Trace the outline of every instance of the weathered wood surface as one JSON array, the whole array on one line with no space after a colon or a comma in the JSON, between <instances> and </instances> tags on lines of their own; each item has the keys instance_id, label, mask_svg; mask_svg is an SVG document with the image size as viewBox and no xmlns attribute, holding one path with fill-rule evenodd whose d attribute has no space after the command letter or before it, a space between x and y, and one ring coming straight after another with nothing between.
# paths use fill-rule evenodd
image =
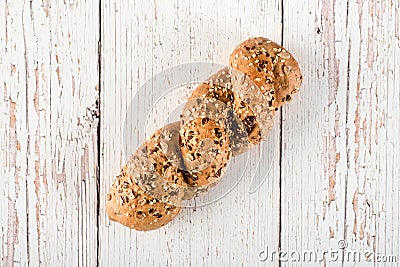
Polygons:
<instances>
[{"instance_id":1,"label":"weathered wood surface","mask_svg":"<svg viewBox=\"0 0 400 267\"><path fill-rule=\"evenodd\" d=\"M291 250L318 248L322 251L337 246L338 240L347 240L349 250L370 251L377 254L396 255L399 261L400 225L398 207L400 203L399 169L400 153L400 126L399 105L400 63L399 1L336 1L308 1L306 5L291 5L285 0L287 8L285 13L284 42L288 48L298 52L304 71L305 82L300 97L284 109L282 191L282 247ZM345 266L350 265L344 253ZM362 266L375 265L365 261ZM300 135L296 129L301 129Z\"/></svg>"},{"instance_id":2,"label":"weathered wood surface","mask_svg":"<svg viewBox=\"0 0 400 267\"><path fill-rule=\"evenodd\" d=\"M0 167L0 266L52 265L69 266L190 266L262 266L291 265L295 262L259 261L258 254L262 249L303 252L313 250L320 254L331 249L337 250L339 240L346 240L349 250L370 251L380 254L396 256L400 262L400 216L398 211L400 202L400 5L398 1L351 1L325 0L303 1L275 0L259 1L127 1L104 0L98 1L0 1L0 112ZM130 102L140 86L157 73L177 64L199 61L227 64L228 55L236 44L251 36L265 36L284 44L300 62L305 79L301 91L276 119L281 141L273 145L278 154L268 179L256 193L250 195L248 180L244 180L228 195L218 202L195 209L185 209L177 219L162 229L146 233L132 231L109 221L104 211L105 195L114 177L126 160L123 133L124 121ZM347 263L345 251L340 250L340 260L336 262L301 263L305 265L352 266L377 266L374 262ZM257 165L257 156L249 161L253 170ZM132 136L132 143L137 144L140 137Z\"/></svg>"},{"instance_id":3,"label":"weathered wood surface","mask_svg":"<svg viewBox=\"0 0 400 267\"><path fill-rule=\"evenodd\" d=\"M0 266L55 265L64 266L95 265L97 257L96 203L97 133L98 110L96 103L99 95L98 54L99 25L98 4L94 1L71 1L63 3L59 1L0 1L0 71L1 75L0 126L1 131L0 144L1 175L0 180L1 201L0 216Z\"/></svg>"}]
</instances>

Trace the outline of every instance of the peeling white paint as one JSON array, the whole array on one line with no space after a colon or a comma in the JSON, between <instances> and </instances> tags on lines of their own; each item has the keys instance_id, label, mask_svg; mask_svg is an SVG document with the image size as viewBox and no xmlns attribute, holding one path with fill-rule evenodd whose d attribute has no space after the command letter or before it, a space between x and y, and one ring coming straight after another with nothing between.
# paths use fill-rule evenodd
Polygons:
<instances>
[{"instance_id":1,"label":"peeling white paint","mask_svg":"<svg viewBox=\"0 0 400 267\"><path fill-rule=\"evenodd\" d=\"M400 54L399 25L400 3L396 1L324 1L254 0L245 2L219 0L211 4L206 1L140 1L136 0L68 1L7 1L0 2L0 266L54 265L67 266L128 266L240 266L273 265L258 260L258 252L264 248L303 251L336 248L338 240L346 239L350 248L400 256L400 217L398 210L400 199L400 118ZM271 176L254 195L248 194L248 184L242 183L222 201L194 210L185 209L171 224L156 231L145 233L131 231L108 220L104 210L105 196L114 177L124 162L122 125L129 103L139 86L158 72L173 65L194 61L210 61L227 64L229 54L236 44L251 36L264 36L283 43L299 61L305 78L301 91L283 111L282 166L274 165ZM96 173L100 167L100 196L97 191ZM97 142L99 117L100 121L100 151ZM96 214L98 196L100 200L100 213ZM99 77L99 55L102 63ZM250 164L256 166L256 160L252 158ZM100 26L102 41L99 50Z\"/></svg>"}]
</instances>

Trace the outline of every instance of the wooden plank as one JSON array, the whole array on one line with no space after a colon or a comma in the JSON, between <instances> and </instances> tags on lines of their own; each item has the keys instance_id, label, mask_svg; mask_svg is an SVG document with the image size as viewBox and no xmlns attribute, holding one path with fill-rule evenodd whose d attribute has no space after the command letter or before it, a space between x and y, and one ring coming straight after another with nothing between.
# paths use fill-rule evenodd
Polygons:
<instances>
[{"instance_id":1,"label":"wooden plank","mask_svg":"<svg viewBox=\"0 0 400 267\"><path fill-rule=\"evenodd\" d=\"M353 250L363 253L369 251L377 253L399 256L399 218L396 206L399 202L399 165L394 163L399 161L399 120L397 115L399 111L399 89L400 72L397 65L399 54L399 3L394 1L305 1L302 6L284 0L284 35L285 45L298 56L304 71L305 82L298 99L284 109L282 209L282 249L286 251L300 251L315 250L320 256L323 251L337 250L339 240L346 240L348 247L343 253L344 266L348 265L348 252ZM364 260L359 266L375 265ZM341 262L330 263L325 260L324 264L341 265Z\"/></svg>"},{"instance_id":2,"label":"wooden plank","mask_svg":"<svg viewBox=\"0 0 400 267\"><path fill-rule=\"evenodd\" d=\"M288 1L284 1L284 45L297 56L302 67L304 79L301 92L294 98L293 103L284 107L284 123L282 143L283 148L282 167L282 251L297 251L303 259L304 251L310 250L320 253L331 248L337 249L337 242L344 236L345 194L347 171L346 140L346 104L348 57L347 5L345 1L305 1L301 5ZM316 266L322 264L318 262Z\"/></svg>"},{"instance_id":3,"label":"wooden plank","mask_svg":"<svg viewBox=\"0 0 400 267\"><path fill-rule=\"evenodd\" d=\"M400 262L399 238L400 234L399 226L400 222L399 214L400 192L400 163L400 122L399 118L400 108L400 70L399 66L400 58L399 21L400 7L399 1L365 2L360 1L349 5L351 16L349 23L351 32L350 69L348 115L348 163L349 167L346 209L346 237L352 249L372 252L377 255L395 255Z\"/></svg>"},{"instance_id":4,"label":"wooden plank","mask_svg":"<svg viewBox=\"0 0 400 267\"><path fill-rule=\"evenodd\" d=\"M27 155L26 135L19 139L18 133L25 135L27 126L25 118L26 114L25 109L18 109L17 106L26 106L26 92L24 88L27 80L25 67L24 48L24 37L22 31L17 30L23 27L21 17L23 6L16 4L10 7L7 3L2 3L2 9L5 15L5 26L2 22L1 40L2 44L2 56L1 77L6 80L2 82L2 98L1 102L2 110L1 122L2 128L5 134L1 137L2 142L1 151L2 173L1 177L2 201L1 223L2 227L1 231L2 241L2 265L12 266L14 262L18 265L26 265L28 261L27 245L27 210L26 203L27 187L23 178L25 174L26 158L17 155ZM16 17L20 18L13 21L11 17ZM8 58L4 56L7 52Z\"/></svg>"},{"instance_id":5,"label":"wooden plank","mask_svg":"<svg viewBox=\"0 0 400 267\"><path fill-rule=\"evenodd\" d=\"M0 140L1 152L0 156L1 172L0 186L1 194L0 235L1 243L0 266L55 265L66 266L95 265L97 240L96 231L96 199L97 137L98 109L96 103L98 96L98 53L99 25L98 6L95 1L68 1L63 2L47 1L1 1L0 6L2 17L0 25L0 67L1 79L0 122L2 133Z\"/></svg>"},{"instance_id":6,"label":"wooden plank","mask_svg":"<svg viewBox=\"0 0 400 267\"><path fill-rule=\"evenodd\" d=\"M141 85L155 74L169 67L188 62L203 61L227 64L229 54L235 45L251 36L266 36L279 42L281 38L280 1L252 1L245 5L239 2L220 0L211 5L206 1L117 1L102 1L102 40L101 129L102 152L101 171L102 175L101 194L101 208L105 203L105 196L112 181L125 161L123 130L125 115L131 100ZM152 232L144 233L129 230L116 223L110 223L103 208L100 214L100 261L102 265L135 266L146 265L163 266L241 265L258 264L258 252L268 245L277 249L279 233L279 169L276 163L268 181L253 195L249 194L249 182L240 184L234 191L218 202L196 209L185 209L178 218L166 227ZM132 142L138 146L138 136L132 136ZM256 168L256 157L248 163ZM147 116L138 110L137 116ZM279 153L279 142L275 148Z\"/></svg>"}]
</instances>

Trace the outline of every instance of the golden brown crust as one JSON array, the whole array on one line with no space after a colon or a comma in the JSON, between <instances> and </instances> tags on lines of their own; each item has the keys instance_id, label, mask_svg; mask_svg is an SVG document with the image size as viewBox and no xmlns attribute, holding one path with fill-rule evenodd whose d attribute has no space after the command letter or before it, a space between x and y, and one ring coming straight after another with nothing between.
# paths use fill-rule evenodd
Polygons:
<instances>
[{"instance_id":1,"label":"golden brown crust","mask_svg":"<svg viewBox=\"0 0 400 267\"><path fill-rule=\"evenodd\" d=\"M161 202L147 194L136 184L128 167L124 166L121 171L121 175L117 176L107 196L106 207L107 214L111 220L116 221L128 227L141 231L147 231L159 228L167 224L175 218L180 213L180 207Z\"/></svg>"},{"instance_id":2,"label":"golden brown crust","mask_svg":"<svg viewBox=\"0 0 400 267\"><path fill-rule=\"evenodd\" d=\"M231 68L227 67L222 69L213 75L205 82L199 85L193 92L189 99L189 100L209 98L215 99L225 104L227 108L232 112L228 119L228 130L230 131L232 152L234 156L239 154L260 143L263 137L262 130L256 115L248 103L238 94L240 90L234 90L233 79L240 79L240 72L234 71ZM274 108L266 108L269 110L262 110L262 112L270 114L272 120L273 120L274 112ZM255 85L252 82L246 85L248 87ZM267 97L264 97L264 101L269 102ZM184 110L188 109L190 105L186 105ZM244 90L250 90L249 87ZM250 103L254 105L255 103Z\"/></svg>"},{"instance_id":3,"label":"golden brown crust","mask_svg":"<svg viewBox=\"0 0 400 267\"><path fill-rule=\"evenodd\" d=\"M190 165L187 173L188 181L190 186L196 187L203 186L208 186L217 183L225 172L227 164L231 157L231 153L229 133L217 122L212 119L206 118L197 118L183 125L180 131L180 144L182 155L186 160L185 164L189 165L190 162L197 161L195 165L196 170L191 170ZM204 167L199 164L199 160L204 160Z\"/></svg>"},{"instance_id":4,"label":"golden brown crust","mask_svg":"<svg viewBox=\"0 0 400 267\"><path fill-rule=\"evenodd\" d=\"M188 186L183 171L184 167L182 159L182 155L179 146L179 135L180 123L176 122L157 130L145 143L149 160L157 171L162 177L165 180L176 185L186 187Z\"/></svg>"},{"instance_id":5,"label":"golden brown crust","mask_svg":"<svg viewBox=\"0 0 400 267\"><path fill-rule=\"evenodd\" d=\"M254 113L247 103L240 98L240 97L236 95L233 105L234 111L235 109L235 114L237 115L241 122L248 136L248 138L251 143L251 144L256 145L260 143L262 139L262 135L261 131L260 126Z\"/></svg>"},{"instance_id":6,"label":"golden brown crust","mask_svg":"<svg viewBox=\"0 0 400 267\"><path fill-rule=\"evenodd\" d=\"M263 37L255 37L247 40L237 46L230 56L230 66L249 76L260 89L263 93L273 97L271 107L278 108L286 102L291 100L291 95L297 92L302 82L302 76L299 65L292 55L284 48L268 39Z\"/></svg>"},{"instance_id":7,"label":"golden brown crust","mask_svg":"<svg viewBox=\"0 0 400 267\"><path fill-rule=\"evenodd\" d=\"M210 183L197 183L196 180L201 177L206 180L205 174L196 170L199 169L205 169L213 161L203 162L206 157L200 157L192 158L196 161L191 161L183 156L189 156L181 151L184 147L180 143L181 136L180 135L180 122L174 122L156 131L144 144L149 164L151 164L155 171L153 171L141 162L137 162L131 169L137 170L141 168L137 173L141 180L139 184L143 186L151 195L164 202L172 204L181 204L182 200L189 200L207 191L208 187L202 187L211 184L212 178L209 179ZM211 156L208 152L205 156ZM197 150L197 154L202 152ZM158 173L155 177L154 173Z\"/></svg>"}]
</instances>

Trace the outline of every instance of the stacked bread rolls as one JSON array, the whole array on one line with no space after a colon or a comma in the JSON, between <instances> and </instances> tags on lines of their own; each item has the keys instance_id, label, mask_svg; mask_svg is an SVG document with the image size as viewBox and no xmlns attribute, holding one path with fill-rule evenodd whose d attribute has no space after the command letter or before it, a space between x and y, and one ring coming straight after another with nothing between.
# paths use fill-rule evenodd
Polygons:
<instances>
[{"instance_id":1,"label":"stacked bread rolls","mask_svg":"<svg viewBox=\"0 0 400 267\"><path fill-rule=\"evenodd\" d=\"M172 123L158 130L132 155L115 180L107 196L106 209L110 219L133 229L144 231L158 229L171 221L179 214L182 201L189 200L206 193L222 179L231 157L243 153L266 138L273 125L274 112L281 106L289 101L298 90L302 81L301 71L297 62L290 53L281 46L263 37L249 39L238 45L230 55L229 66L219 71L197 87L193 92L185 106L179 122Z\"/></svg>"}]
</instances>

